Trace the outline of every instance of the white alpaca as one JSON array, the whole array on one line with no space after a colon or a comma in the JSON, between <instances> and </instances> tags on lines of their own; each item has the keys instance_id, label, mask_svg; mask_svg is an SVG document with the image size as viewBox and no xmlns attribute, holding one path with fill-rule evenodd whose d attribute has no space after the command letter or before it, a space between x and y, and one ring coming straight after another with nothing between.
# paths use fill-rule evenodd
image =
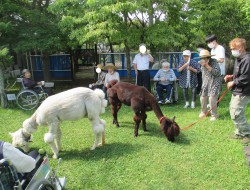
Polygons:
<instances>
[{"instance_id":1,"label":"white alpaca","mask_svg":"<svg viewBox=\"0 0 250 190\"><path fill-rule=\"evenodd\" d=\"M100 145L104 145L105 141L104 132L105 134L105 126L106 122L99 117L100 114L105 112L105 108L107 105L107 100L104 100L105 96L102 90L98 89L94 90L94 91L88 88L80 87L65 91L49 97L42 103L31 117L27 119L23 122L23 127L14 133L10 133L12 137L12 144L16 147L21 147L25 152L29 151L29 141L32 133L33 133L37 130L37 126L45 125L49 125L49 132L44 135L44 141L50 145L54 154L52 158L58 158L58 154L61 148L61 131L59 126L61 121L70 120L77 120L86 117L90 120L93 126L93 131L95 135L95 140L93 145L91 149L93 150ZM102 134L102 142L103 143L99 144L100 137Z\"/></svg>"}]
</instances>

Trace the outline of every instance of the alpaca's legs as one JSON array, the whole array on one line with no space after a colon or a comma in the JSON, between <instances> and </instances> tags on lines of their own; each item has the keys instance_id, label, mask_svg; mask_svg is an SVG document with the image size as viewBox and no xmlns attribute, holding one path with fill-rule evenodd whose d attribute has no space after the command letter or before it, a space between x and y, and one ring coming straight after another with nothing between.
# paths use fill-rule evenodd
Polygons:
<instances>
[{"instance_id":1,"label":"alpaca's legs","mask_svg":"<svg viewBox=\"0 0 250 190\"><path fill-rule=\"evenodd\" d=\"M138 135L138 131L141 120L139 116L138 118L138 115L134 115L135 127L134 132L134 136L137 137Z\"/></svg>"},{"instance_id":2,"label":"alpaca's legs","mask_svg":"<svg viewBox=\"0 0 250 190\"><path fill-rule=\"evenodd\" d=\"M117 115L118 112L121 107L121 103L116 101L112 99L111 102L111 112L113 116L113 124L116 124L116 127L120 127L118 122Z\"/></svg>"},{"instance_id":3,"label":"alpaca's legs","mask_svg":"<svg viewBox=\"0 0 250 190\"><path fill-rule=\"evenodd\" d=\"M59 152L58 145L60 146L61 143L60 142L61 135L60 133L58 137L57 134L58 136L59 121L58 123L57 121L52 123L49 126L49 133L46 133L44 137L45 142L49 144L50 144L52 150L54 154L53 157L55 159L59 158L58 157Z\"/></svg>"},{"instance_id":4,"label":"alpaca's legs","mask_svg":"<svg viewBox=\"0 0 250 190\"><path fill-rule=\"evenodd\" d=\"M93 127L93 131L95 135L95 140L93 145L91 149L92 150L96 149L95 148L99 146L103 146L105 143L105 121L99 119L99 117L91 120ZM100 138L102 138L101 141L100 143Z\"/></svg>"},{"instance_id":5,"label":"alpaca's legs","mask_svg":"<svg viewBox=\"0 0 250 190\"><path fill-rule=\"evenodd\" d=\"M59 124L58 126L56 136L55 141L58 151L62 150L61 149L61 134L62 136L61 130Z\"/></svg>"},{"instance_id":6,"label":"alpaca's legs","mask_svg":"<svg viewBox=\"0 0 250 190\"><path fill-rule=\"evenodd\" d=\"M140 116L142 120L142 127L144 131L148 131L146 128L146 121L147 115L145 113L141 113Z\"/></svg>"},{"instance_id":7,"label":"alpaca's legs","mask_svg":"<svg viewBox=\"0 0 250 190\"><path fill-rule=\"evenodd\" d=\"M49 144L53 152L53 158L56 159L58 158L58 151L57 147L55 143L55 137L52 133L48 132L50 133L46 133L44 136L44 141Z\"/></svg>"},{"instance_id":8,"label":"alpaca's legs","mask_svg":"<svg viewBox=\"0 0 250 190\"><path fill-rule=\"evenodd\" d=\"M95 150L96 146L97 148L98 146L100 135L101 134L97 133L95 135L95 140L93 145L91 149L91 150Z\"/></svg>"}]
</instances>

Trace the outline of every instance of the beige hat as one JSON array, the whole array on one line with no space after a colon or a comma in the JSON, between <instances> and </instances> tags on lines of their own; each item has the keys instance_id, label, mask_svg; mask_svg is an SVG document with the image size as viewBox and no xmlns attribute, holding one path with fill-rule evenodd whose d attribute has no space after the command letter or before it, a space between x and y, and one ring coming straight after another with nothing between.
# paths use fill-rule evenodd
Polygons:
<instances>
[{"instance_id":1,"label":"beige hat","mask_svg":"<svg viewBox=\"0 0 250 190\"><path fill-rule=\"evenodd\" d=\"M99 64L94 67L96 67L102 69L103 69L103 65L101 64Z\"/></svg>"},{"instance_id":2,"label":"beige hat","mask_svg":"<svg viewBox=\"0 0 250 190\"><path fill-rule=\"evenodd\" d=\"M199 58L211 57L215 55L210 55L210 52L207 50L201 50L199 54Z\"/></svg>"},{"instance_id":3,"label":"beige hat","mask_svg":"<svg viewBox=\"0 0 250 190\"><path fill-rule=\"evenodd\" d=\"M103 67L103 70L108 70L110 68L114 68L112 69L117 70L117 68L114 64L110 63L107 64L107 65Z\"/></svg>"}]
</instances>

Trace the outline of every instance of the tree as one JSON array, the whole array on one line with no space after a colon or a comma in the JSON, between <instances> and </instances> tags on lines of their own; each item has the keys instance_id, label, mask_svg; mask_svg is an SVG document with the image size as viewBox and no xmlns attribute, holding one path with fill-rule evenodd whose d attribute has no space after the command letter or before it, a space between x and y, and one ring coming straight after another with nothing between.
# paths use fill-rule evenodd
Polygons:
<instances>
[{"instance_id":1,"label":"tree","mask_svg":"<svg viewBox=\"0 0 250 190\"><path fill-rule=\"evenodd\" d=\"M0 31L1 29L1 23L4 23L6 29L2 32L0 44L4 45L8 44L11 49L18 53L27 52L33 52L41 54L43 61L43 67L45 75L44 74L45 80L49 80L49 54L62 50L67 48L67 36L63 36L60 31L58 27L57 21L57 16L52 14L48 12L48 8L49 4L53 2L52 0L40 1L42 0L34 0L31 2L24 0L15 1L11 0L2 0L1 4L3 8L0 11Z\"/></svg>"},{"instance_id":2,"label":"tree","mask_svg":"<svg viewBox=\"0 0 250 190\"><path fill-rule=\"evenodd\" d=\"M7 104L6 94L5 92L4 73L4 69L8 64L12 63L12 58L9 54L9 52L7 48L2 48L4 49L0 49L0 92L1 104L2 108L6 108Z\"/></svg>"}]
</instances>

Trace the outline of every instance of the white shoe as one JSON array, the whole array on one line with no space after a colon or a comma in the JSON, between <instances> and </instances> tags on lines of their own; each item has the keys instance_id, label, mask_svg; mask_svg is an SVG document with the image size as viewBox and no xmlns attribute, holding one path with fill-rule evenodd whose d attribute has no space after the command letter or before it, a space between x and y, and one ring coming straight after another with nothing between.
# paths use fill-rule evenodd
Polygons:
<instances>
[{"instance_id":1,"label":"white shoe","mask_svg":"<svg viewBox=\"0 0 250 190\"><path fill-rule=\"evenodd\" d=\"M159 102L158 100L158 104L163 104L163 101L160 100Z\"/></svg>"},{"instance_id":2,"label":"white shoe","mask_svg":"<svg viewBox=\"0 0 250 190\"><path fill-rule=\"evenodd\" d=\"M171 103L169 99L166 99L165 102L166 104Z\"/></svg>"},{"instance_id":3,"label":"white shoe","mask_svg":"<svg viewBox=\"0 0 250 190\"><path fill-rule=\"evenodd\" d=\"M189 106L189 102L186 102L185 106L184 107L184 108L188 108Z\"/></svg>"},{"instance_id":4,"label":"white shoe","mask_svg":"<svg viewBox=\"0 0 250 190\"><path fill-rule=\"evenodd\" d=\"M195 107L195 102L192 102L191 104L191 108L194 109Z\"/></svg>"},{"instance_id":5,"label":"white shoe","mask_svg":"<svg viewBox=\"0 0 250 190\"><path fill-rule=\"evenodd\" d=\"M217 118L218 117L212 116L210 119L210 121L215 121Z\"/></svg>"},{"instance_id":6,"label":"white shoe","mask_svg":"<svg viewBox=\"0 0 250 190\"><path fill-rule=\"evenodd\" d=\"M199 115L199 118L201 118L205 116L205 115L202 111Z\"/></svg>"}]
</instances>

